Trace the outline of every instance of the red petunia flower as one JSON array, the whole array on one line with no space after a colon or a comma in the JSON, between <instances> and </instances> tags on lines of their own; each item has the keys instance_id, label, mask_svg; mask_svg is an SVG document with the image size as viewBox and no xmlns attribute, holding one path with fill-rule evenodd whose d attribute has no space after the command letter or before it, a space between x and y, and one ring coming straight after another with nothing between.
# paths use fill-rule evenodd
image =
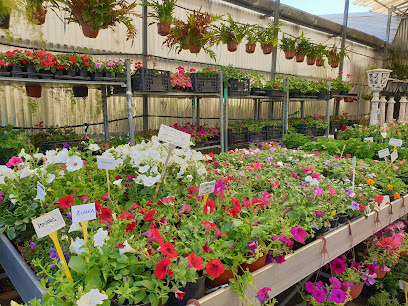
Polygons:
<instances>
[{"instance_id":1,"label":"red petunia flower","mask_svg":"<svg viewBox=\"0 0 408 306\"><path fill-rule=\"evenodd\" d=\"M366 206L359 204L359 209L360 211L364 211L366 208Z\"/></svg>"},{"instance_id":2,"label":"red petunia flower","mask_svg":"<svg viewBox=\"0 0 408 306\"><path fill-rule=\"evenodd\" d=\"M123 210L121 210L121 213L120 217L121 219L132 220L134 219L134 217L132 213L128 212L127 213Z\"/></svg>"},{"instance_id":3,"label":"red petunia flower","mask_svg":"<svg viewBox=\"0 0 408 306\"><path fill-rule=\"evenodd\" d=\"M233 217L234 218L236 218L239 213L241 212L242 208L242 206L240 204L240 200L238 199L232 199L232 202L235 204L228 210Z\"/></svg>"},{"instance_id":4,"label":"red petunia flower","mask_svg":"<svg viewBox=\"0 0 408 306\"><path fill-rule=\"evenodd\" d=\"M97 200L93 203L95 203L95 208L97 213L99 213L101 210L101 203Z\"/></svg>"},{"instance_id":5,"label":"red petunia flower","mask_svg":"<svg viewBox=\"0 0 408 306\"><path fill-rule=\"evenodd\" d=\"M104 201L109 201L110 199L110 194L111 193L107 192L100 198Z\"/></svg>"},{"instance_id":6,"label":"red petunia flower","mask_svg":"<svg viewBox=\"0 0 408 306\"><path fill-rule=\"evenodd\" d=\"M175 295L176 298L180 300L183 300L184 296L187 293L180 291L182 290L177 289L179 288L174 287Z\"/></svg>"},{"instance_id":7,"label":"red petunia flower","mask_svg":"<svg viewBox=\"0 0 408 306\"><path fill-rule=\"evenodd\" d=\"M130 222L132 223L127 224L127 226L125 231L129 233L132 232L136 224L135 222Z\"/></svg>"},{"instance_id":8,"label":"red petunia flower","mask_svg":"<svg viewBox=\"0 0 408 306\"><path fill-rule=\"evenodd\" d=\"M67 196L60 198L60 208L63 209L69 209L72 205L74 203L74 199L71 195L67 195Z\"/></svg>"},{"instance_id":9,"label":"red petunia flower","mask_svg":"<svg viewBox=\"0 0 408 306\"><path fill-rule=\"evenodd\" d=\"M147 213L145 215L144 221L148 222L153 220L155 215L155 210L149 210L151 211L147 211Z\"/></svg>"},{"instance_id":10,"label":"red petunia flower","mask_svg":"<svg viewBox=\"0 0 408 306\"><path fill-rule=\"evenodd\" d=\"M148 231L141 234L141 236L147 237L149 238L149 242L152 243L156 241L157 241L161 244L165 243L164 242L164 240L161 236L159 230L155 228L153 224L150 224L149 230Z\"/></svg>"},{"instance_id":11,"label":"red petunia flower","mask_svg":"<svg viewBox=\"0 0 408 306\"><path fill-rule=\"evenodd\" d=\"M173 258L178 256L178 253L173 250L177 247L176 246L171 244L171 242L168 242L160 244L160 250L163 255L168 256L168 258Z\"/></svg>"},{"instance_id":12,"label":"red petunia flower","mask_svg":"<svg viewBox=\"0 0 408 306\"><path fill-rule=\"evenodd\" d=\"M83 195L79 197L79 200L84 203L85 203L91 199L92 198L87 195Z\"/></svg>"},{"instance_id":13,"label":"red petunia flower","mask_svg":"<svg viewBox=\"0 0 408 306\"><path fill-rule=\"evenodd\" d=\"M216 206L216 205L215 201L211 200L209 200L207 201L205 206L203 206L203 213L208 213L208 209L211 214L214 210Z\"/></svg>"},{"instance_id":14,"label":"red petunia flower","mask_svg":"<svg viewBox=\"0 0 408 306\"><path fill-rule=\"evenodd\" d=\"M157 278L161 280L165 278L169 270L170 260L169 258L163 258L156 266L156 268L154 272L154 274Z\"/></svg>"},{"instance_id":15,"label":"red petunia flower","mask_svg":"<svg viewBox=\"0 0 408 306\"><path fill-rule=\"evenodd\" d=\"M202 257L198 256L193 252L188 256L189 265L193 268L197 270L201 270L204 269Z\"/></svg>"},{"instance_id":16,"label":"red petunia flower","mask_svg":"<svg viewBox=\"0 0 408 306\"><path fill-rule=\"evenodd\" d=\"M205 227L205 236L208 232L208 231L212 229L213 228L217 228L216 224L212 222L202 222L202 223Z\"/></svg>"},{"instance_id":17,"label":"red petunia flower","mask_svg":"<svg viewBox=\"0 0 408 306\"><path fill-rule=\"evenodd\" d=\"M221 261L218 259L213 259L207 263L206 267L206 271L207 275L214 277L212 278L217 278L224 272L225 268Z\"/></svg>"},{"instance_id":18,"label":"red petunia flower","mask_svg":"<svg viewBox=\"0 0 408 306\"><path fill-rule=\"evenodd\" d=\"M113 221L112 217L112 213L111 209L107 208L106 209L105 207L101 209L101 213L100 217L105 220L112 221Z\"/></svg>"},{"instance_id":19,"label":"red petunia flower","mask_svg":"<svg viewBox=\"0 0 408 306\"><path fill-rule=\"evenodd\" d=\"M202 248L205 254L206 253L213 253L213 250L209 247L207 241L204 246Z\"/></svg>"}]
</instances>

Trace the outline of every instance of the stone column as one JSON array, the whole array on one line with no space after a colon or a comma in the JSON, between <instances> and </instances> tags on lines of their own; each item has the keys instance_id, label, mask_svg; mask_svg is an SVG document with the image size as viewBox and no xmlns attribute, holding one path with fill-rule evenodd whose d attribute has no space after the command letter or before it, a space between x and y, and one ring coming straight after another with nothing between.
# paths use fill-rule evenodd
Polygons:
<instances>
[{"instance_id":1,"label":"stone column","mask_svg":"<svg viewBox=\"0 0 408 306\"><path fill-rule=\"evenodd\" d=\"M393 121L394 121L393 115L394 111L394 106L396 102L395 103L394 97L390 97L389 102L388 100L387 111L386 122L389 123Z\"/></svg>"},{"instance_id":2,"label":"stone column","mask_svg":"<svg viewBox=\"0 0 408 306\"><path fill-rule=\"evenodd\" d=\"M370 121L370 125L374 125L378 124L378 115L377 113L379 101L379 92L377 91L373 91L373 99L372 97L371 102Z\"/></svg>"},{"instance_id":3,"label":"stone column","mask_svg":"<svg viewBox=\"0 0 408 306\"><path fill-rule=\"evenodd\" d=\"M408 101L406 96L402 96L400 100L400 105L399 116L398 121L401 122L405 122L406 120L406 105L408 102Z\"/></svg>"},{"instance_id":4,"label":"stone column","mask_svg":"<svg viewBox=\"0 0 408 306\"><path fill-rule=\"evenodd\" d=\"M380 124L382 125L385 121L385 113L387 100L386 100L385 96L382 96L380 99L379 104L379 108L380 112L379 116Z\"/></svg>"}]
</instances>

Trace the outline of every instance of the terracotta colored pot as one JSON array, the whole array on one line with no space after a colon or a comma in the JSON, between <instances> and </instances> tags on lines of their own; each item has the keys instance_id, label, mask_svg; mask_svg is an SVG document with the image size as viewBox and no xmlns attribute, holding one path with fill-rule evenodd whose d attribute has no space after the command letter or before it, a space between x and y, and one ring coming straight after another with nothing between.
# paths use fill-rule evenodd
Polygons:
<instances>
[{"instance_id":1,"label":"terracotta colored pot","mask_svg":"<svg viewBox=\"0 0 408 306\"><path fill-rule=\"evenodd\" d=\"M314 65L316 61L316 59L314 58L307 58L307 65Z\"/></svg>"},{"instance_id":2,"label":"terracotta colored pot","mask_svg":"<svg viewBox=\"0 0 408 306\"><path fill-rule=\"evenodd\" d=\"M89 24L84 22L81 22L80 25L82 30L85 37L92 38L96 38L98 36L99 30L99 29L96 31L92 31Z\"/></svg>"},{"instance_id":3,"label":"terracotta colored pot","mask_svg":"<svg viewBox=\"0 0 408 306\"><path fill-rule=\"evenodd\" d=\"M32 15L34 20L36 20L36 25L41 25L45 23L46 15L47 11L44 7L40 6L38 7L32 11Z\"/></svg>"},{"instance_id":4,"label":"terracotta colored pot","mask_svg":"<svg viewBox=\"0 0 408 306\"><path fill-rule=\"evenodd\" d=\"M237 50L238 46L238 42L236 41L228 41L227 44L227 48L229 52L235 52Z\"/></svg>"},{"instance_id":5,"label":"terracotta colored pot","mask_svg":"<svg viewBox=\"0 0 408 306\"><path fill-rule=\"evenodd\" d=\"M322 60L316 59L316 66L321 67L324 65L325 60Z\"/></svg>"},{"instance_id":6,"label":"terracotta colored pot","mask_svg":"<svg viewBox=\"0 0 408 306\"><path fill-rule=\"evenodd\" d=\"M26 93L29 97L40 98L41 96L41 86L26 85Z\"/></svg>"},{"instance_id":7,"label":"terracotta colored pot","mask_svg":"<svg viewBox=\"0 0 408 306\"><path fill-rule=\"evenodd\" d=\"M354 285L351 289L349 293L351 298L354 299L358 297L361 294L364 284L354 284ZM347 288L343 286L340 288L345 292L347 292Z\"/></svg>"},{"instance_id":8,"label":"terracotta colored pot","mask_svg":"<svg viewBox=\"0 0 408 306\"><path fill-rule=\"evenodd\" d=\"M345 97L344 100L344 102L352 102L352 98L348 97Z\"/></svg>"},{"instance_id":9,"label":"terracotta colored pot","mask_svg":"<svg viewBox=\"0 0 408 306\"><path fill-rule=\"evenodd\" d=\"M241 275L247 270L245 269L249 269L250 272L252 272L261 268L266 265L266 253L265 255L259 258L254 262L251 264L245 263L241 264L241 270L240 268L239 274Z\"/></svg>"},{"instance_id":10,"label":"terracotta colored pot","mask_svg":"<svg viewBox=\"0 0 408 306\"><path fill-rule=\"evenodd\" d=\"M404 256L408 254L408 250L400 252L399 256L400 254L400 256Z\"/></svg>"},{"instance_id":11,"label":"terracotta colored pot","mask_svg":"<svg viewBox=\"0 0 408 306\"><path fill-rule=\"evenodd\" d=\"M256 47L256 43L252 43L254 44L248 44L244 45L246 46L246 53L247 53L251 54L255 52Z\"/></svg>"},{"instance_id":12,"label":"terracotta colored pot","mask_svg":"<svg viewBox=\"0 0 408 306\"><path fill-rule=\"evenodd\" d=\"M170 32L170 24L168 23L164 23L164 22L162 23L157 23L157 31L160 36L167 36Z\"/></svg>"},{"instance_id":13,"label":"terracotta colored pot","mask_svg":"<svg viewBox=\"0 0 408 306\"><path fill-rule=\"evenodd\" d=\"M377 268L375 271L376 275L377 275L376 279L382 279L385 275L387 273L386 271L382 271L381 268Z\"/></svg>"},{"instance_id":14,"label":"terracotta colored pot","mask_svg":"<svg viewBox=\"0 0 408 306\"><path fill-rule=\"evenodd\" d=\"M270 54L271 54L273 50L273 46L271 45L266 45L268 46L264 46L263 45L262 50L265 55Z\"/></svg>"},{"instance_id":15,"label":"terracotta colored pot","mask_svg":"<svg viewBox=\"0 0 408 306\"><path fill-rule=\"evenodd\" d=\"M340 102L342 98L340 97L336 97L336 101L339 102Z\"/></svg>"},{"instance_id":16,"label":"terracotta colored pot","mask_svg":"<svg viewBox=\"0 0 408 306\"><path fill-rule=\"evenodd\" d=\"M332 69L333 68L337 68L339 66L339 62L337 61L332 61L331 64Z\"/></svg>"},{"instance_id":17,"label":"terracotta colored pot","mask_svg":"<svg viewBox=\"0 0 408 306\"><path fill-rule=\"evenodd\" d=\"M301 54L300 55L296 55L296 62L301 63L299 62L304 62L305 56L306 55Z\"/></svg>"},{"instance_id":18,"label":"terracotta colored pot","mask_svg":"<svg viewBox=\"0 0 408 306\"><path fill-rule=\"evenodd\" d=\"M228 283L229 281L229 279L233 278L233 274L232 270L225 270L219 277L212 280L208 278L206 279L206 283L211 286L213 287L217 287Z\"/></svg>"},{"instance_id":19,"label":"terracotta colored pot","mask_svg":"<svg viewBox=\"0 0 408 306\"><path fill-rule=\"evenodd\" d=\"M285 58L289 60L293 59L295 55L295 51L284 51L285 55Z\"/></svg>"},{"instance_id":20,"label":"terracotta colored pot","mask_svg":"<svg viewBox=\"0 0 408 306\"><path fill-rule=\"evenodd\" d=\"M190 44L189 47L190 53L192 53L196 54L200 52L201 48L202 47L198 45L194 45Z\"/></svg>"}]
</instances>

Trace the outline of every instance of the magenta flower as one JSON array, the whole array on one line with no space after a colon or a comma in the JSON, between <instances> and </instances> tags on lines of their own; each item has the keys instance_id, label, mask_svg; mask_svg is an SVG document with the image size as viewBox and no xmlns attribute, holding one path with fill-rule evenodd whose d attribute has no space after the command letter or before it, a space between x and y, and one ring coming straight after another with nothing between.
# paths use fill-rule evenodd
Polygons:
<instances>
[{"instance_id":1,"label":"magenta flower","mask_svg":"<svg viewBox=\"0 0 408 306\"><path fill-rule=\"evenodd\" d=\"M285 262L286 260L285 261L285 256L284 254L280 254L276 256L275 259L276 263L281 264Z\"/></svg>"},{"instance_id":2,"label":"magenta flower","mask_svg":"<svg viewBox=\"0 0 408 306\"><path fill-rule=\"evenodd\" d=\"M342 283L343 286L349 289L350 289L355 285L353 283L349 281L346 281Z\"/></svg>"},{"instance_id":3,"label":"magenta flower","mask_svg":"<svg viewBox=\"0 0 408 306\"><path fill-rule=\"evenodd\" d=\"M6 166L10 168L12 166L16 166L21 163L23 163L23 160L19 157L13 156L8 162L7 164L6 162Z\"/></svg>"},{"instance_id":4,"label":"magenta flower","mask_svg":"<svg viewBox=\"0 0 408 306\"><path fill-rule=\"evenodd\" d=\"M317 195L315 196L321 195L325 192L324 191L322 188L314 188L313 195Z\"/></svg>"},{"instance_id":5,"label":"magenta flower","mask_svg":"<svg viewBox=\"0 0 408 306\"><path fill-rule=\"evenodd\" d=\"M331 294L330 296L331 300L337 304L343 303L345 301L346 297L346 295L344 291L336 288L337 289L333 289Z\"/></svg>"},{"instance_id":6,"label":"magenta flower","mask_svg":"<svg viewBox=\"0 0 408 306\"><path fill-rule=\"evenodd\" d=\"M340 289L342 284L341 283L339 279L335 277L331 277L330 279L329 277L329 281L333 286L333 288L338 289Z\"/></svg>"},{"instance_id":7,"label":"magenta flower","mask_svg":"<svg viewBox=\"0 0 408 306\"><path fill-rule=\"evenodd\" d=\"M291 229L291 233L293 234L295 240L299 241L300 243L305 244L304 238L307 236L307 233L301 228L292 227Z\"/></svg>"},{"instance_id":8,"label":"magenta flower","mask_svg":"<svg viewBox=\"0 0 408 306\"><path fill-rule=\"evenodd\" d=\"M314 211L317 217L323 217L324 215L325 214L319 211Z\"/></svg>"},{"instance_id":9,"label":"magenta flower","mask_svg":"<svg viewBox=\"0 0 408 306\"><path fill-rule=\"evenodd\" d=\"M269 299L268 292L271 291L271 288L267 287L265 287L263 288L257 292L256 298L260 301L261 305L262 305Z\"/></svg>"},{"instance_id":10,"label":"magenta flower","mask_svg":"<svg viewBox=\"0 0 408 306\"><path fill-rule=\"evenodd\" d=\"M309 293L313 293L316 289L312 282L309 281L305 283L305 290Z\"/></svg>"},{"instance_id":11,"label":"magenta flower","mask_svg":"<svg viewBox=\"0 0 408 306\"><path fill-rule=\"evenodd\" d=\"M321 289L316 289L312 294L314 298L318 303L323 303L321 302L325 301L325 292Z\"/></svg>"},{"instance_id":12,"label":"magenta flower","mask_svg":"<svg viewBox=\"0 0 408 306\"><path fill-rule=\"evenodd\" d=\"M330 264L331 269L336 273L339 274L344 272L346 268L346 263L339 258L335 258Z\"/></svg>"}]
</instances>

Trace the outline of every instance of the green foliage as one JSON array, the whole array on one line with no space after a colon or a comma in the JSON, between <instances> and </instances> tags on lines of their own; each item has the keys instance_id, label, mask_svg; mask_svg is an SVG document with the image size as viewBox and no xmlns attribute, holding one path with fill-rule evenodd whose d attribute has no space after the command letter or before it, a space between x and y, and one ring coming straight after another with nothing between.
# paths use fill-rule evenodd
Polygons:
<instances>
[{"instance_id":1,"label":"green foliage","mask_svg":"<svg viewBox=\"0 0 408 306\"><path fill-rule=\"evenodd\" d=\"M349 92L350 91L352 87L352 83L346 80L344 80L340 77L338 77L336 78L331 80L331 89L334 90L345 92Z\"/></svg>"},{"instance_id":2,"label":"green foliage","mask_svg":"<svg viewBox=\"0 0 408 306\"><path fill-rule=\"evenodd\" d=\"M371 306L400 306L400 302L396 298L391 296L387 291L382 290L381 292L377 292L374 296L371 296L368 300L368 304Z\"/></svg>"},{"instance_id":3,"label":"green foliage","mask_svg":"<svg viewBox=\"0 0 408 306\"><path fill-rule=\"evenodd\" d=\"M304 135L297 133L290 133L285 135L284 135L282 140L286 147L289 148L298 148L304 145L307 145L311 143L311 142L310 138Z\"/></svg>"},{"instance_id":4,"label":"green foliage","mask_svg":"<svg viewBox=\"0 0 408 306\"><path fill-rule=\"evenodd\" d=\"M258 36L258 40L260 43L262 47L270 45L276 46L278 42L278 40L277 36L281 26L284 24L280 23L276 25L272 23L270 23L267 28L263 28L259 29Z\"/></svg>"},{"instance_id":5,"label":"green foliage","mask_svg":"<svg viewBox=\"0 0 408 306\"><path fill-rule=\"evenodd\" d=\"M237 22L234 21L229 13L228 14L228 24L221 23L220 25L216 26L214 26L215 34L217 38L217 43L219 44L220 43L225 44L230 41L235 41L239 43L241 43L243 39L247 34L249 29L249 25L244 25L240 26Z\"/></svg>"},{"instance_id":6,"label":"green foliage","mask_svg":"<svg viewBox=\"0 0 408 306\"><path fill-rule=\"evenodd\" d=\"M0 159L7 161L12 157L18 155L22 148L28 151L28 138L21 134L25 131L21 129L19 130L14 129L12 125L9 125L4 128L0 129Z\"/></svg>"},{"instance_id":7,"label":"green foliage","mask_svg":"<svg viewBox=\"0 0 408 306\"><path fill-rule=\"evenodd\" d=\"M296 38L285 37L285 35L282 36L281 42L279 46L281 50L286 51L295 51L296 45Z\"/></svg>"},{"instance_id":8,"label":"green foliage","mask_svg":"<svg viewBox=\"0 0 408 306\"><path fill-rule=\"evenodd\" d=\"M236 68L231 65L227 66L221 66L220 69L222 71L222 75L225 88L226 87L230 87L230 83L228 82L232 79L235 79L239 81L249 79L249 73L241 69Z\"/></svg>"},{"instance_id":9,"label":"green foliage","mask_svg":"<svg viewBox=\"0 0 408 306\"><path fill-rule=\"evenodd\" d=\"M30 141L32 145L36 148L42 148L44 142L57 141L73 140L80 139L80 136L71 128L59 128L47 127L44 129L40 129L38 133L33 133L30 137Z\"/></svg>"},{"instance_id":10,"label":"green foliage","mask_svg":"<svg viewBox=\"0 0 408 306\"><path fill-rule=\"evenodd\" d=\"M155 0L150 2L146 2L146 6L150 7L154 10L150 12L149 11L148 16L154 18L156 21L152 23L167 23L171 24L173 21L173 15L175 7L177 0L161 0L162 4L159 2L160 0Z\"/></svg>"},{"instance_id":11,"label":"green foliage","mask_svg":"<svg viewBox=\"0 0 408 306\"><path fill-rule=\"evenodd\" d=\"M305 37L304 33L302 31L302 34L298 37L296 39L296 43L295 54L298 55L306 55L311 46L311 43L309 38Z\"/></svg>"}]
</instances>

